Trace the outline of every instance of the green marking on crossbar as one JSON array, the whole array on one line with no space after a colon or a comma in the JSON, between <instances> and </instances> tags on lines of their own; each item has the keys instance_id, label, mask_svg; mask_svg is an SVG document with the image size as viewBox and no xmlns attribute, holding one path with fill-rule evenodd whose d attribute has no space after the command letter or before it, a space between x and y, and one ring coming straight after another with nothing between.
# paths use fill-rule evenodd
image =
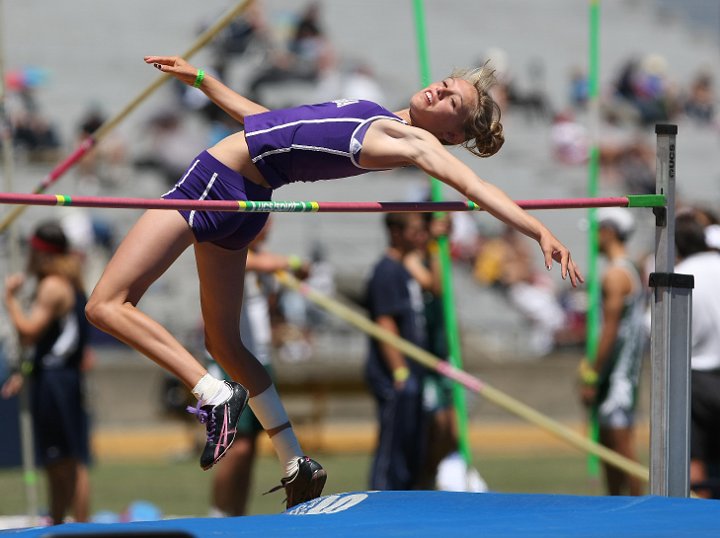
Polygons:
<instances>
[{"instance_id":1,"label":"green marking on crossbar","mask_svg":"<svg viewBox=\"0 0 720 538\"><path fill-rule=\"evenodd\" d=\"M667 204L666 196L662 194L652 194L648 195L627 195L628 203L628 207L665 207Z\"/></svg>"},{"instance_id":2,"label":"green marking on crossbar","mask_svg":"<svg viewBox=\"0 0 720 538\"><path fill-rule=\"evenodd\" d=\"M262 201L239 201L239 211L248 212L265 212L269 211L282 212L315 212L319 210L319 203L310 201L290 201L284 202Z\"/></svg>"},{"instance_id":3,"label":"green marking on crossbar","mask_svg":"<svg viewBox=\"0 0 720 538\"><path fill-rule=\"evenodd\" d=\"M468 200L467 203L467 207L471 210L480 210L480 206L474 202Z\"/></svg>"}]
</instances>

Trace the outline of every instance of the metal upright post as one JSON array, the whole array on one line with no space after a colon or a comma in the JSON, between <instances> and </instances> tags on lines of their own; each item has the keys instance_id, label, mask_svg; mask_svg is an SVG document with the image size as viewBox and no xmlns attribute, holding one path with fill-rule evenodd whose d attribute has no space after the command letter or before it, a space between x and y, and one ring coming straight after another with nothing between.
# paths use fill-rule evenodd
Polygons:
<instances>
[{"instance_id":1,"label":"metal upright post","mask_svg":"<svg viewBox=\"0 0 720 538\"><path fill-rule=\"evenodd\" d=\"M690 351L693 276L673 273L675 260L675 201L676 125L656 125L657 147L656 170L657 194L665 194L667 202L666 207L653 209L656 217L655 258L655 272L650 275L650 285L653 289L654 299L652 309L651 380L650 494L686 498L689 494Z\"/></svg>"}]
</instances>

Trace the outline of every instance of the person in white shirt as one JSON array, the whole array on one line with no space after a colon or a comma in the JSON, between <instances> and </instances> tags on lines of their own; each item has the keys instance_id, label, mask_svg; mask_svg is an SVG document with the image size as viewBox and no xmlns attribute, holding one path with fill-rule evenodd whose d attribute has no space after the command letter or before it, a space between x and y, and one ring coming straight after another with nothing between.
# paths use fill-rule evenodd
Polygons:
<instances>
[{"instance_id":1,"label":"person in white shirt","mask_svg":"<svg viewBox=\"0 0 720 538\"><path fill-rule=\"evenodd\" d=\"M720 488L710 480L710 467L720 462L720 277L720 253L708 247L705 236L705 229L694 213L688 212L677 215L675 237L678 260L675 273L694 275L694 287L692 297L691 360L691 457L690 474L691 486L697 495L704 497L720 497Z\"/></svg>"}]
</instances>

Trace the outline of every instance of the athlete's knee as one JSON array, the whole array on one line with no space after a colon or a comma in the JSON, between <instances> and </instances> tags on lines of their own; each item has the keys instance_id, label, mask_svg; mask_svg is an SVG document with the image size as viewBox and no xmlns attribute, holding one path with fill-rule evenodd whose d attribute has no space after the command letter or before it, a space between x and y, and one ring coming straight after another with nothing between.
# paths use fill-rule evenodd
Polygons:
<instances>
[{"instance_id":1,"label":"athlete's knee","mask_svg":"<svg viewBox=\"0 0 720 538\"><path fill-rule=\"evenodd\" d=\"M89 322L99 329L104 329L108 327L115 314L114 311L115 305L108 301L103 300L92 294L85 307L85 315Z\"/></svg>"},{"instance_id":2,"label":"athlete's knee","mask_svg":"<svg viewBox=\"0 0 720 538\"><path fill-rule=\"evenodd\" d=\"M212 357L245 357L248 353L241 341L239 336L219 335L207 330L205 332L205 348Z\"/></svg>"}]
</instances>

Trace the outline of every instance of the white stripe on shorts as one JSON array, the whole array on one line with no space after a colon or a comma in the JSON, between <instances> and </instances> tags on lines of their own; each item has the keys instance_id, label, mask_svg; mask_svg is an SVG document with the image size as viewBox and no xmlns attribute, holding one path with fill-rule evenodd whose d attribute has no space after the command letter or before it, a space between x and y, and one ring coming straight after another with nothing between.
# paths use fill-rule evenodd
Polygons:
<instances>
[{"instance_id":1,"label":"white stripe on shorts","mask_svg":"<svg viewBox=\"0 0 720 538\"><path fill-rule=\"evenodd\" d=\"M189 168L179 182L177 182L171 190L162 195L162 197L164 197L170 194L176 190L180 185L182 185L198 163L201 161L197 160L196 160Z\"/></svg>"},{"instance_id":2,"label":"white stripe on shorts","mask_svg":"<svg viewBox=\"0 0 720 538\"><path fill-rule=\"evenodd\" d=\"M214 173L212 176L199 200L203 200L207 197L218 174ZM194 217L197 210L192 210L190 213L188 222L191 228L193 225Z\"/></svg>"}]
</instances>

